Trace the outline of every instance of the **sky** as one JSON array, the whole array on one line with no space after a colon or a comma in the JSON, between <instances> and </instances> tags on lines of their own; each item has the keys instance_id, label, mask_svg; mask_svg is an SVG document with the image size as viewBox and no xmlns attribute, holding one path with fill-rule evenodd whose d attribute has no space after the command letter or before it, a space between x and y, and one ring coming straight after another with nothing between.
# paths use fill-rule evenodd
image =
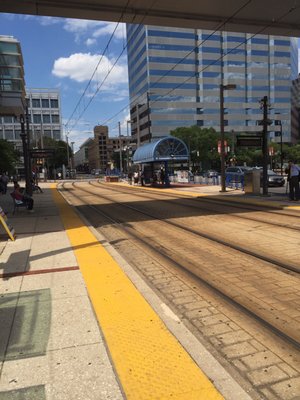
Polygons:
<instances>
[{"instance_id":1,"label":"sky","mask_svg":"<svg viewBox=\"0 0 300 400\"><path fill-rule=\"evenodd\" d=\"M93 136L92 130L95 125L109 125L109 136L115 136L119 134L118 122L121 122L121 134L127 135L127 121L129 117L128 78L126 44L126 25L107 22L21 15L0 13L0 35L12 36L20 41L24 62L25 80L26 88L60 89L62 121L64 128L64 141L67 131L69 136L69 142L75 142L74 147L75 152L87 138Z\"/></svg>"},{"instance_id":2,"label":"sky","mask_svg":"<svg viewBox=\"0 0 300 400\"><path fill-rule=\"evenodd\" d=\"M110 136L119 136L118 122L121 122L121 134L127 135L127 122L130 118L129 109L128 80L126 45L126 32L125 25L107 22L48 17L43 17L0 13L0 35L8 35L13 36L20 41L24 60L25 80L27 89L36 88L60 89L63 130L63 140L68 132L69 142L75 142L74 147L75 152L86 139L93 136L93 129L95 125L108 125Z\"/></svg>"}]
</instances>

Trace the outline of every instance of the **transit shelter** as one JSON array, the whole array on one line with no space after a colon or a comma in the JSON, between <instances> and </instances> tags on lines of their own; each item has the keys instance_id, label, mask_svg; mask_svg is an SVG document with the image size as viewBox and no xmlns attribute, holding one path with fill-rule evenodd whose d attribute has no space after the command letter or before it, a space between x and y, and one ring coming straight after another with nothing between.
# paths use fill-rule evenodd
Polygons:
<instances>
[{"instance_id":1,"label":"transit shelter","mask_svg":"<svg viewBox=\"0 0 300 400\"><path fill-rule=\"evenodd\" d=\"M145 181L151 181L151 180L155 174L155 170L160 166L160 170L164 172L164 182L166 186L169 186L169 163L182 163L188 161L189 157L188 149L186 145L182 140L172 136L164 137L138 147L133 156L132 163L142 165L142 169Z\"/></svg>"}]
</instances>

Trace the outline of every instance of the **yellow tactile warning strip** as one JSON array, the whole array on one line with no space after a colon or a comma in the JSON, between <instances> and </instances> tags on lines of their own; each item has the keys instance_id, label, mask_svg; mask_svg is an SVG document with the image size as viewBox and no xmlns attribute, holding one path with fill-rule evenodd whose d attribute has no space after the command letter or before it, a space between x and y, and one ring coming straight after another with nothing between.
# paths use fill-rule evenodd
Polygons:
<instances>
[{"instance_id":1,"label":"yellow tactile warning strip","mask_svg":"<svg viewBox=\"0 0 300 400\"><path fill-rule=\"evenodd\" d=\"M166 399L181 400L219 400L224 399L176 339L167 329L164 324L110 255L84 224L75 211L67 203L53 185L53 194L55 201L59 208L62 220L76 256L78 264L83 275L89 295L104 336L119 379L128 400L162 400Z\"/></svg>"}]
</instances>

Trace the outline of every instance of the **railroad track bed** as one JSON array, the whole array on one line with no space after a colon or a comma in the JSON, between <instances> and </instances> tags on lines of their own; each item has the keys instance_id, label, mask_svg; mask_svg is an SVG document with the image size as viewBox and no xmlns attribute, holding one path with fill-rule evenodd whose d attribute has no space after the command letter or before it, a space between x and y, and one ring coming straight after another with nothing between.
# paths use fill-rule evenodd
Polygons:
<instances>
[{"instance_id":1,"label":"railroad track bed","mask_svg":"<svg viewBox=\"0 0 300 400\"><path fill-rule=\"evenodd\" d=\"M279 399L289 399L280 395L285 384L289 393L300 390L300 375L299 339L300 309L299 276L297 272L287 272L270 259L266 261L235 249L229 242L229 247L201 235L204 224L212 237L217 231L216 223L222 231L230 221L230 214L222 215L215 213L191 215L187 205L175 204L172 210L169 201L167 208L159 204L160 199L137 199L132 190L130 194L117 192L112 188L95 187L88 184L64 185L64 194L93 224L107 239L151 284L156 291L167 300L174 311L178 314L200 339L206 342L224 363L238 371L254 398ZM287 227L270 227L266 226L260 229L262 237L272 231L273 239L283 234L288 242L299 239L299 233ZM239 231L243 229L240 221L235 223L235 233L239 238ZM292 256L288 261L297 268L297 263ZM255 222L248 220L248 227ZM260 242L259 253L264 246ZM188 216L184 217L183 206ZM248 235L254 234L250 229ZM276 232L283 229L284 233Z\"/></svg>"}]
</instances>

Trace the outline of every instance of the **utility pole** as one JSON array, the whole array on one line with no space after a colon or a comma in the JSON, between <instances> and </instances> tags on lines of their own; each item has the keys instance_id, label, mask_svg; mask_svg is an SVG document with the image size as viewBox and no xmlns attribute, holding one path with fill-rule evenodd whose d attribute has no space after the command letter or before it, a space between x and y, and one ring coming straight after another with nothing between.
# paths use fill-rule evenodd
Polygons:
<instances>
[{"instance_id":1,"label":"utility pole","mask_svg":"<svg viewBox=\"0 0 300 400\"><path fill-rule=\"evenodd\" d=\"M32 195L32 188L30 176L29 171L29 167L28 146L28 142L26 133L25 128L25 120L24 115L21 115L20 118L21 130L21 134L20 134L22 142L23 149L24 167L26 186L26 193L30 195Z\"/></svg>"},{"instance_id":2,"label":"utility pole","mask_svg":"<svg viewBox=\"0 0 300 400\"><path fill-rule=\"evenodd\" d=\"M263 155L263 195L268 195L268 97L266 96L265 95L261 101L261 107L263 110L263 133L262 131L263 137L262 149Z\"/></svg>"},{"instance_id":3,"label":"utility pole","mask_svg":"<svg viewBox=\"0 0 300 400\"><path fill-rule=\"evenodd\" d=\"M148 118L148 130L149 142L151 142L152 135L151 134L151 128L150 111L150 98L148 90L147 92L147 102Z\"/></svg>"},{"instance_id":4,"label":"utility pole","mask_svg":"<svg viewBox=\"0 0 300 400\"><path fill-rule=\"evenodd\" d=\"M32 190L32 185L31 181L32 177L32 169L30 153L30 132L29 119L28 108L26 105L26 113L25 118L26 122L26 126L27 146L27 156L28 160L27 164L28 172L29 185L26 180L26 190L29 195L32 196L33 191Z\"/></svg>"},{"instance_id":5,"label":"utility pole","mask_svg":"<svg viewBox=\"0 0 300 400\"><path fill-rule=\"evenodd\" d=\"M225 142L224 123L224 90L232 90L236 89L236 85L234 84L228 84L226 85L220 84L220 122L221 144L221 188L220 192L226 192L226 186L225 165Z\"/></svg>"},{"instance_id":6,"label":"utility pole","mask_svg":"<svg viewBox=\"0 0 300 400\"><path fill-rule=\"evenodd\" d=\"M121 122L118 122L119 128L119 146L120 162L120 175L122 179L123 172L123 168L122 163L123 165L122 155L122 151L121 134Z\"/></svg>"}]
</instances>

